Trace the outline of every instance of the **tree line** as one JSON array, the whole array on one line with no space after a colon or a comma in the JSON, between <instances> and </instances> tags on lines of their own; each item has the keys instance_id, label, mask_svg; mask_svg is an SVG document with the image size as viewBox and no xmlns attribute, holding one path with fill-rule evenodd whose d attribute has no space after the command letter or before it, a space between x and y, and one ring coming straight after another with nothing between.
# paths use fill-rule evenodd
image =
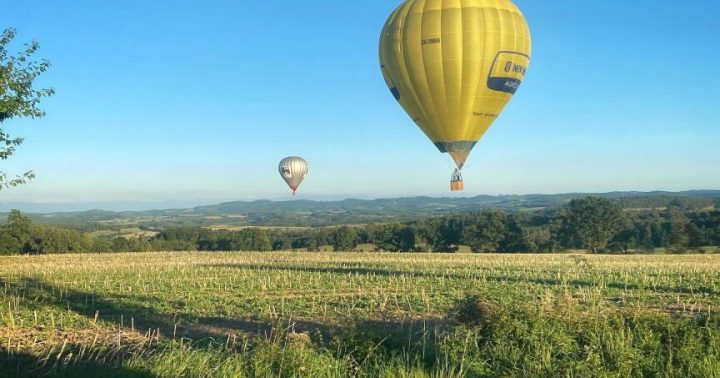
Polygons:
<instances>
[{"instance_id":1,"label":"tree line","mask_svg":"<svg viewBox=\"0 0 720 378\"><path fill-rule=\"evenodd\" d=\"M17 210L12 211L0 229L0 254L34 254L98 252L171 251L250 251L295 250L317 251L324 247L338 251L354 251L359 245L372 246L372 250L395 252L433 252L452 253L465 246L473 252L556 252L568 250L586 250L593 253L624 253L662 249L679 252L711 246L720 246L720 212L717 207L699 209L677 201L664 209L623 210L617 201L593 197L572 200L565 207L536 211L508 212L493 210L431 218L419 221L285 230L268 230L257 228L248 228L238 231L216 230L200 227L179 227L160 230L155 237L94 237L87 233L51 226L34 224Z\"/></svg>"}]
</instances>

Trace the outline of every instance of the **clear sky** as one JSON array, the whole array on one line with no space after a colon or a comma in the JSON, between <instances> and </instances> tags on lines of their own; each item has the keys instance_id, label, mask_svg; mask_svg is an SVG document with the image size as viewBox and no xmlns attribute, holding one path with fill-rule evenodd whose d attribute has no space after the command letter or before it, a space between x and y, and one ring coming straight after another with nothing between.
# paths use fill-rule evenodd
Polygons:
<instances>
[{"instance_id":1,"label":"clear sky","mask_svg":"<svg viewBox=\"0 0 720 378\"><path fill-rule=\"evenodd\" d=\"M17 27L16 50L22 41L39 40L40 55L53 63L38 85L55 87L57 93L42 105L48 117L38 120L12 120L1 125L6 131L27 138L14 157L0 163L0 170L15 174L32 168L38 177L28 185L0 192L0 202L142 202L151 207L259 198L287 199L289 191L277 173L277 162L288 154L305 156L311 169L297 196L311 199L364 198L422 195L450 195L448 183L453 164L414 125L388 92L379 70L377 48L380 30L398 0L214 1L0 0L0 28ZM716 71L720 56L720 2L661 0L514 0L528 19L533 38L533 59L522 87L470 156L464 170L466 191L455 195L710 189L720 189L720 78Z\"/></svg>"}]
</instances>

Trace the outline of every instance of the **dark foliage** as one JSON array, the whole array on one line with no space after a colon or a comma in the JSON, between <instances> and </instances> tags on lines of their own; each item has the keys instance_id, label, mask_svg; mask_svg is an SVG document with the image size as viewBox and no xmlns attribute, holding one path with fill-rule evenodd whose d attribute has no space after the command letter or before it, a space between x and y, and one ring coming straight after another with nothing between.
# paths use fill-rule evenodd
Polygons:
<instances>
[{"instance_id":1,"label":"dark foliage","mask_svg":"<svg viewBox=\"0 0 720 378\"><path fill-rule=\"evenodd\" d=\"M450 253L458 251L461 246L467 246L474 252L515 252L519 253L552 252L573 249L582 249L596 253L622 253L651 251L661 249L683 252L689 249L699 251L708 246L720 246L720 211L714 208L692 209L680 203L660 209L640 210L622 210L616 201L594 197L571 200L565 207L535 211L506 212L494 210L434 217L417 221L349 226L294 229L266 229L250 227L237 231L217 230L201 227L174 227L162 229L155 237L91 237L88 233L34 223L31 219L15 210L9 213L6 223L0 227L0 254L35 254L79 252L192 251L247 251L296 250L316 251L331 248L336 251L353 251L360 244L373 244L378 251L401 252L429 252Z\"/></svg>"}]
</instances>

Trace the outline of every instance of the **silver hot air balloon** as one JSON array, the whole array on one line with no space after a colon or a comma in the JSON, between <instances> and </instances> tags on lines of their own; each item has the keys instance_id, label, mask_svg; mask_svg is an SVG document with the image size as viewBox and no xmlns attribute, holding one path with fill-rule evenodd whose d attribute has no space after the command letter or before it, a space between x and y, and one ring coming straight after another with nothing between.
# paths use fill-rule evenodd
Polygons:
<instances>
[{"instance_id":1,"label":"silver hot air balloon","mask_svg":"<svg viewBox=\"0 0 720 378\"><path fill-rule=\"evenodd\" d=\"M282 159L280 162L278 168L280 174L283 179L291 189L294 195L298 187L304 178L308 171L308 167L307 163L302 157L292 156Z\"/></svg>"}]
</instances>

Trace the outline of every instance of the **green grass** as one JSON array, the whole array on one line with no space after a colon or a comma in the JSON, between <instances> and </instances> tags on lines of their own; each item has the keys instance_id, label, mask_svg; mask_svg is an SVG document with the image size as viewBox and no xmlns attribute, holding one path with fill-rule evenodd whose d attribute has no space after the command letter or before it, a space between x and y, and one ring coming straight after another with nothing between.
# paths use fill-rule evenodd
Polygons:
<instances>
[{"instance_id":1,"label":"green grass","mask_svg":"<svg viewBox=\"0 0 720 378\"><path fill-rule=\"evenodd\" d=\"M586 377L670 376L685 377L720 377L720 255L639 256L320 253L187 253L102 254L0 257L0 376L32 376L46 373L57 376L215 376L442 377L449 376Z\"/></svg>"}]
</instances>

